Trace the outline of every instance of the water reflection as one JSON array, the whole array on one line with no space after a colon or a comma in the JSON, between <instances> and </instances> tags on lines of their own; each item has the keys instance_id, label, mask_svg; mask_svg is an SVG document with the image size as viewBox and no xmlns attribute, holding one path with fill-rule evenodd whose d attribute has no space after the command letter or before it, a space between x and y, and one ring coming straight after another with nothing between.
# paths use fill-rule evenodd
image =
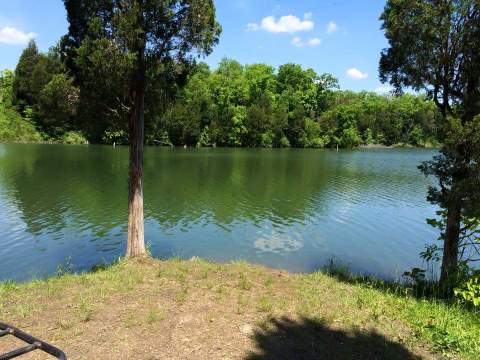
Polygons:
<instances>
[{"instance_id":1,"label":"water reflection","mask_svg":"<svg viewBox=\"0 0 480 360\"><path fill-rule=\"evenodd\" d=\"M297 271L311 270L332 256L343 259L356 270L391 276L399 269L417 262L417 255L424 243L436 238L423 220L435 210L424 201L427 182L416 169L419 162L430 157L433 152L417 150L386 150L339 152L307 150L282 150L170 149L148 148L145 161L145 190L146 236L156 256L201 256L221 261L240 258ZM87 268L103 259L110 260L123 254L126 236L128 148L39 145L0 145L0 229L3 235L0 252L0 278L28 278L31 273L42 274L54 272L56 266L70 255L77 269Z\"/></svg>"},{"instance_id":2,"label":"water reflection","mask_svg":"<svg viewBox=\"0 0 480 360\"><path fill-rule=\"evenodd\" d=\"M255 240L254 245L256 249L262 252L270 252L274 253L283 254L290 252L294 252L300 250L303 246L303 240L299 234L295 236L272 232L272 233L264 235Z\"/></svg>"}]
</instances>

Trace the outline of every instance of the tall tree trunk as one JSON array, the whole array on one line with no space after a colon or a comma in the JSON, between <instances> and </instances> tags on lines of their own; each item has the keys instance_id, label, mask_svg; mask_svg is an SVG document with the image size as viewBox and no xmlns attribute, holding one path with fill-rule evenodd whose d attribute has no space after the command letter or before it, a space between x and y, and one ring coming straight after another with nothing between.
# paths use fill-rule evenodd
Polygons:
<instances>
[{"instance_id":1,"label":"tall tree trunk","mask_svg":"<svg viewBox=\"0 0 480 360\"><path fill-rule=\"evenodd\" d=\"M447 223L444 241L444 247L440 280L440 286L444 291L449 291L449 281L450 277L455 275L458 269L459 240L461 221L461 209L457 204L453 204L448 208L447 215Z\"/></svg>"},{"instance_id":2,"label":"tall tree trunk","mask_svg":"<svg viewBox=\"0 0 480 360\"><path fill-rule=\"evenodd\" d=\"M144 109L145 87L145 72L143 64L143 54L138 57L138 73L134 88L132 92L133 102L133 107L130 122L130 144L129 167L129 209L128 228L127 257L145 256L146 252L144 237L144 218L143 195L143 164L144 142Z\"/></svg>"}]
</instances>

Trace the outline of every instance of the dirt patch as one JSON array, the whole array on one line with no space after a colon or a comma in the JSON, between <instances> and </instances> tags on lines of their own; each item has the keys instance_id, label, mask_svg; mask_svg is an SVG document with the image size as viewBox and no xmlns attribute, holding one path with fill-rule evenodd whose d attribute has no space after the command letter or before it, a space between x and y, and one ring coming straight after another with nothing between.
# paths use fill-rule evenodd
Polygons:
<instances>
[{"instance_id":1,"label":"dirt patch","mask_svg":"<svg viewBox=\"0 0 480 360\"><path fill-rule=\"evenodd\" d=\"M190 261L169 261L143 260L139 262L123 262L96 273L66 276L4 291L0 305L0 318L64 350L69 359L337 359L404 359L437 358L422 347L405 324L384 314L373 313L370 306L354 306L342 296L356 300L355 290L328 277L313 280L296 275L241 263L215 264L195 259ZM0 341L0 353L12 348L12 341L2 337ZM49 359L37 352L23 358L28 359Z\"/></svg>"}]
</instances>

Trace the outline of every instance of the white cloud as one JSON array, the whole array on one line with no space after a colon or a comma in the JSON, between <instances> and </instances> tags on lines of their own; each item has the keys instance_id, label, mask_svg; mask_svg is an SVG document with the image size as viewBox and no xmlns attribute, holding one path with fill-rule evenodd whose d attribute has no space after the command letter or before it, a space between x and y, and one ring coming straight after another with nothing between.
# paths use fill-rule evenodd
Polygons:
<instances>
[{"instance_id":1,"label":"white cloud","mask_svg":"<svg viewBox=\"0 0 480 360\"><path fill-rule=\"evenodd\" d=\"M12 45L24 45L28 43L33 38L37 37L37 34L32 32L28 33L25 33L12 27L7 26L7 27L0 28L0 43Z\"/></svg>"},{"instance_id":2,"label":"white cloud","mask_svg":"<svg viewBox=\"0 0 480 360\"><path fill-rule=\"evenodd\" d=\"M313 38L309 40L308 40L307 44L311 46L316 46L320 45L322 41L320 40L322 39L317 38Z\"/></svg>"},{"instance_id":3,"label":"white cloud","mask_svg":"<svg viewBox=\"0 0 480 360\"><path fill-rule=\"evenodd\" d=\"M359 70L355 68L349 68L346 73L348 77L353 78L351 79L359 80L364 79L368 77L368 73L364 73Z\"/></svg>"},{"instance_id":4,"label":"white cloud","mask_svg":"<svg viewBox=\"0 0 480 360\"><path fill-rule=\"evenodd\" d=\"M312 38L305 42L299 37L294 37L291 42L292 45L297 47L312 46L317 46L321 44L321 39L317 38Z\"/></svg>"},{"instance_id":5,"label":"white cloud","mask_svg":"<svg viewBox=\"0 0 480 360\"><path fill-rule=\"evenodd\" d=\"M255 23L249 23L248 25L247 23L247 26L246 30L249 31L256 31L260 29L259 25Z\"/></svg>"},{"instance_id":6,"label":"white cloud","mask_svg":"<svg viewBox=\"0 0 480 360\"><path fill-rule=\"evenodd\" d=\"M294 37L291 42L292 45L298 47L303 47L304 45L300 37Z\"/></svg>"},{"instance_id":7,"label":"white cloud","mask_svg":"<svg viewBox=\"0 0 480 360\"><path fill-rule=\"evenodd\" d=\"M332 34L338 31L339 29L339 27L335 22L331 21L327 24L327 34Z\"/></svg>"},{"instance_id":8,"label":"white cloud","mask_svg":"<svg viewBox=\"0 0 480 360\"><path fill-rule=\"evenodd\" d=\"M260 237L254 242L254 246L257 251L264 252L281 254L285 254L291 252L296 252L304 247L304 241L301 235L293 233L292 235L284 235L273 232L271 233L260 234Z\"/></svg>"},{"instance_id":9,"label":"white cloud","mask_svg":"<svg viewBox=\"0 0 480 360\"><path fill-rule=\"evenodd\" d=\"M263 30L268 32L277 33L293 33L303 31L311 31L314 27L314 22L309 19L309 12L305 16L304 20L292 15L282 16L277 20L274 16L270 16L263 18L260 24L252 23L247 24L247 31L254 31Z\"/></svg>"}]
</instances>

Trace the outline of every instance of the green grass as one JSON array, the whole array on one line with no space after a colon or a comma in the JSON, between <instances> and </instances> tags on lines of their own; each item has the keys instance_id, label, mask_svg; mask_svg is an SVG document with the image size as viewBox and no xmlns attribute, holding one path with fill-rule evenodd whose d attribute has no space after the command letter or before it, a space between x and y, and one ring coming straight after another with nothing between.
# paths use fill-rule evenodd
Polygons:
<instances>
[{"instance_id":1,"label":"green grass","mask_svg":"<svg viewBox=\"0 0 480 360\"><path fill-rule=\"evenodd\" d=\"M150 309L150 310L147 317L147 322L148 324L152 324L155 323L164 319L164 316L159 309L153 308L154 309Z\"/></svg>"},{"instance_id":2,"label":"green grass","mask_svg":"<svg viewBox=\"0 0 480 360\"><path fill-rule=\"evenodd\" d=\"M480 313L466 308L459 304L414 296L408 288L383 282L377 279L352 276L345 267L334 273L332 269L308 274L291 274L244 263L216 264L199 259L184 261L175 259L166 261L149 260L131 262L122 260L111 266L98 267L95 272L80 274L67 273L57 277L20 284L9 281L0 284L0 317L16 323L24 321L37 323L52 322L50 326L74 334L89 333L84 328L89 324L101 327L106 325L110 316L120 314L124 328L147 326L151 328L170 321L172 314L181 310L188 312L200 303L215 319L224 318L236 321L231 316L239 316L241 320L248 318L260 320L288 315L315 320L334 328L354 333L373 330L380 332L392 341L403 344L410 349L421 347L448 357L468 359L477 359L480 352ZM215 327L215 321L211 321L209 326Z\"/></svg>"},{"instance_id":3,"label":"green grass","mask_svg":"<svg viewBox=\"0 0 480 360\"><path fill-rule=\"evenodd\" d=\"M79 298L78 302L79 306L80 317L82 321L87 322L91 320L93 315L93 309L92 302L84 296L82 294Z\"/></svg>"},{"instance_id":4,"label":"green grass","mask_svg":"<svg viewBox=\"0 0 480 360\"><path fill-rule=\"evenodd\" d=\"M375 321L379 321L383 318L400 320L407 324L411 329L415 338L421 339L430 344L433 350L446 356L459 354L466 358L478 359L480 351L480 310L470 309L454 300L443 300L425 294L430 294L431 292L392 282L387 282L373 277L355 276L346 267L338 266L331 262L323 272L307 275L311 281L316 282L318 278L323 279L327 276L349 285L352 292L343 301L359 309L367 309L371 314L371 318Z\"/></svg>"}]
</instances>

